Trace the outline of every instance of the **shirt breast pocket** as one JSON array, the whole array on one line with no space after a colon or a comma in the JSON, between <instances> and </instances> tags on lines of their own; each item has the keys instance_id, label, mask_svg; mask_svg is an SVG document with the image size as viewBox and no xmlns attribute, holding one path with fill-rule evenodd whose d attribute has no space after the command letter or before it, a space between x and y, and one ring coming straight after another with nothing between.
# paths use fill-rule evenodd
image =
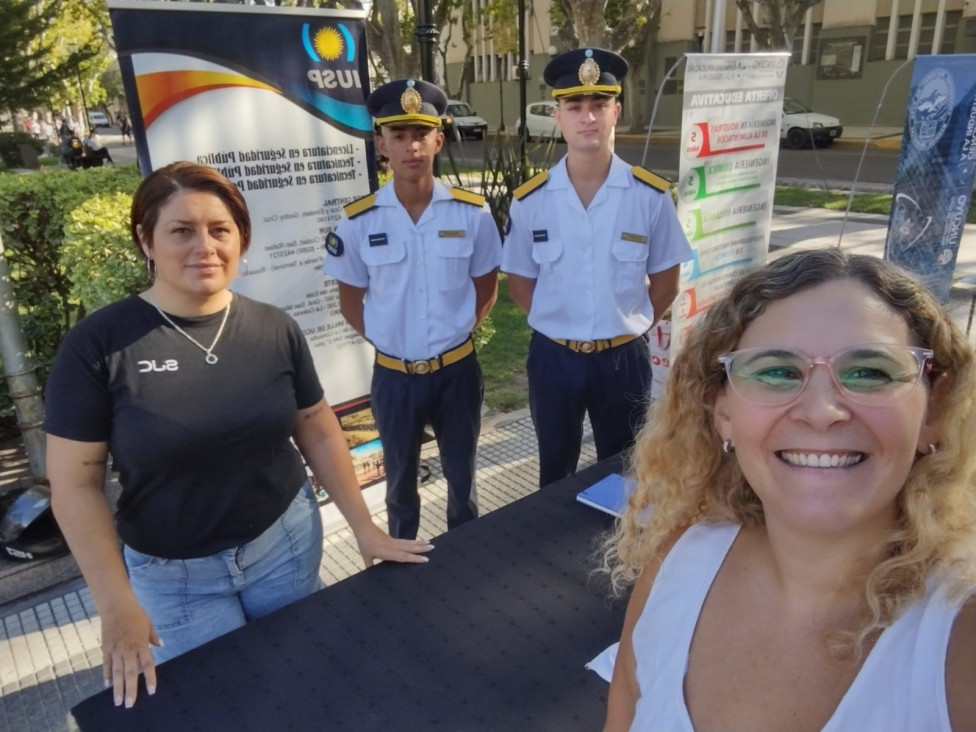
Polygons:
<instances>
[{"instance_id":1,"label":"shirt breast pocket","mask_svg":"<svg viewBox=\"0 0 976 732\"><path fill-rule=\"evenodd\" d=\"M474 243L472 238L462 238L444 237L437 239L436 247L439 289L443 291L450 291L464 287L471 278L470 271L470 263L473 255Z\"/></svg>"},{"instance_id":2,"label":"shirt breast pocket","mask_svg":"<svg viewBox=\"0 0 976 732\"><path fill-rule=\"evenodd\" d=\"M649 245L645 242L627 240L618 236L612 242L611 249L614 270L613 277L615 292L626 295L633 295L646 289L646 269L649 252Z\"/></svg>"},{"instance_id":3,"label":"shirt breast pocket","mask_svg":"<svg viewBox=\"0 0 976 732\"><path fill-rule=\"evenodd\" d=\"M382 291L391 292L406 268L405 258L406 254L406 247L402 241L391 240L385 244L374 246L365 245L361 250L361 257L368 270L369 276L369 287Z\"/></svg>"},{"instance_id":4,"label":"shirt breast pocket","mask_svg":"<svg viewBox=\"0 0 976 732\"><path fill-rule=\"evenodd\" d=\"M542 284L545 290L551 292L559 292L562 287L561 281L562 277L559 266L563 253L563 248L561 240L549 240L533 243L531 252L533 259L540 268L538 282Z\"/></svg>"}]
</instances>

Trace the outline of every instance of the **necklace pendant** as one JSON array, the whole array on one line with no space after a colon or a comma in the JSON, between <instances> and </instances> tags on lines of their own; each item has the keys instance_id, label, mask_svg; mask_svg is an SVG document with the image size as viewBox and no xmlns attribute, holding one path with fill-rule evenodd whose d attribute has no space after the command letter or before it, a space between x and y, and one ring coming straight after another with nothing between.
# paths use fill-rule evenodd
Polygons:
<instances>
[{"instance_id":1,"label":"necklace pendant","mask_svg":"<svg viewBox=\"0 0 976 732\"><path fill-rule=\"evenodd\" d=\"M212 353L207 353L205 357L205 361L208 365L212 365L216 364L219 360L217 356Z\"/></svg>"}]
</instances>

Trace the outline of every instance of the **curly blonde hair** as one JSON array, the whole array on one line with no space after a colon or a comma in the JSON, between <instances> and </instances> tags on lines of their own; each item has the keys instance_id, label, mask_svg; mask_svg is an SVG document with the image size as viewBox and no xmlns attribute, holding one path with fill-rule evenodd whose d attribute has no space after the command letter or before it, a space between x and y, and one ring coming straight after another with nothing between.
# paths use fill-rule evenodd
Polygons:
<instances>
[{"instance_id":1,"label":"curly blonde hair","mask_svg":"<svg viewBox=\"0 0 976 732\"><path fill-rule=\"evenodd\" d=\"M917 458L898 497L898 521L887 538L885 558L865 578L863 622L859 628L839 629L828 637L828 646L837 651L849 650L859 655L866 637L890 625L907 605L924 593L927 578L936 572L948 579L952 593L964 593L976 580L976 453L971 443L976 431L976 365L972 348L935 299L916 280L892 264L876 258L831 249L788 254L740 279L725 299L711 306L705 318L693 329L676 359L661 397L638 436L630 461L630 473L638 481L624 516L605 545L604 565L618 594L632 583L648 563L662 559L672 536L698 521L728 521L748 527L764 524L763 506L731 455L724 455L713 421L713 405L727 378L717 357L735 349L745 329L775 301L834 280L857 281L905 319L918 345L932 349L936 366L928 382L941 381L935 394L934 417L940 439L938 452ZM653 505L651 521L641 519Z\"/></svg>"}]
</instances>

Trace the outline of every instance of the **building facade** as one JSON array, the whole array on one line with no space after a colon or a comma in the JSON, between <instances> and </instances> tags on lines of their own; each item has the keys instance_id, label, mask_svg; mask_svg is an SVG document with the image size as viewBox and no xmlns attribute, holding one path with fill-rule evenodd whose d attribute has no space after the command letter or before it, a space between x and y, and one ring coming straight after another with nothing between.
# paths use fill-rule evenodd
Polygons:
<instances>
[{"instance_id":1,"label":"building facade","mask_svg":"<svg viewBox=\"0 0 976 732\"><path fill-rule=\"evenodd\" d=\"M971 0L824 0L808 11L794 38L791 63L786 80L786 93L821 112L839 117L846 126L869 126L877 113L878 127L902 127L912 72L911 59L918 55L976 53L976 3ZM661 92L654 129L680 126L683 63L665 80L666 73L684 54L706 51L712 47L714 0L662 0L658 33L647 39L646 60L628 92L638 94L643 126L648 122L659 88ZM485 16L486 0L470 0L477 26L470 51L460 40L451 44L444 72L494 130L503 124L510 131L519 115L518 59L514 53L496 53L493 35ZM553 54L565 50L550 19L550 0L528 1L524 23L528 61L527 102L551 98L541 72ZM726 0L724 28L719 28L719 47L728 52L754 52L757 47L734 1ZM629 127L626 103L622 128ZM889 88L883 102L880 97L887 83ZM752 13L760 18L757 2Z\"/></svg>"}]
</instances>

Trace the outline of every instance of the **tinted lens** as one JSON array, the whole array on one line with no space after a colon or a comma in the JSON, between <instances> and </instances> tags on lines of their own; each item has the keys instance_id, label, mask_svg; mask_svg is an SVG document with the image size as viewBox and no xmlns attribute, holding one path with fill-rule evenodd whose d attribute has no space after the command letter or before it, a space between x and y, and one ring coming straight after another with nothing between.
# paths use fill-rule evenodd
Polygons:
<instances>
[{"instance_id":1,"label":"tinted lens","mask_svg":"<svg viewBox=\"0 0 976 732\"><path fill-rule=\"evenodd\" d=\"M854 399L863 403L883 403L897 399L911 391L917 382L921 372L919 359L913 351L905 348L872 346L845 351L832 358L832 367L837 383Z\"/></svg>"},{"instance_id":2,"label":"tinted lens","mask_svg":"<svg viewBox=\"0 0 976 732\"><path fill-rule=\"evenodd\" d=\"M760 403L773 404L790 402L804 386L806 373L809 368L809 359L800 354L784 350L750 349L732 353L726 367L734 389L747 399Z\"/></svg>"}]
</instances>

